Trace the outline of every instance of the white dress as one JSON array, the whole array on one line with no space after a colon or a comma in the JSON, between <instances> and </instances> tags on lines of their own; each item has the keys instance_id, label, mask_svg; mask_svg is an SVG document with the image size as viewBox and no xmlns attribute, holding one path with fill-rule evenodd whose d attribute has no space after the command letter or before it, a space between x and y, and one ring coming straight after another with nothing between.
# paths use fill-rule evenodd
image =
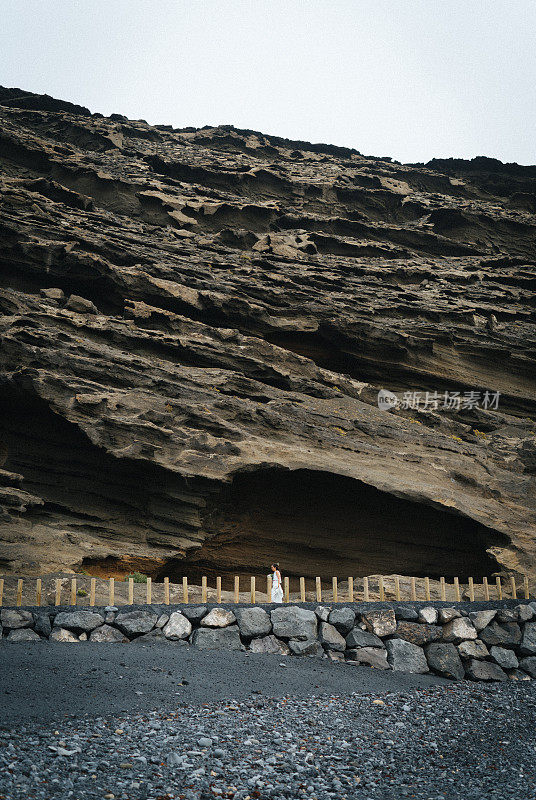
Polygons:
<instances>
[{"instance_id":1,"label":"white dress","mask_svg":"<svg viewBox=\"0 0 536 800\"><path fill-rule=\"evenodd\" d=\"M281 586L281 577L279 572L275 572L273 578L271 593L271 603L282 603L283 599L283 590Z\"/></svg>"}]
</instances>

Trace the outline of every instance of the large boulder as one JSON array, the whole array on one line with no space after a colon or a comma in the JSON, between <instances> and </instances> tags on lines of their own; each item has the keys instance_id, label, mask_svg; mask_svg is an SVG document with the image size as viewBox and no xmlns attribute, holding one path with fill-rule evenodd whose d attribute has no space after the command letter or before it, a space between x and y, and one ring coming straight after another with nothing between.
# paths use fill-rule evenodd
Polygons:
<instances>
[{"instance_id":1,"label":"large boulder","mask_svg":"<svg viewBox=\"0 0 536 800\"><path fill-rule=\"evenodd\" d=\"M462 659L486 659L489 655L489 651L485 644L481 640L477 639L476 640L462 641L457 647L458 652Z\"/></svg>"},{"instance_id":2,"label":"large boulder","mask_svg":"<svg viewBox=\"0 0 536 800\"><path fill-rule=\"evenodd\" d=\"M348 648L359 648L363 647L384 648L384 643L379 637L372 633L355 626L346 637L346 644Z\"/></svg>"},{"instance_id":3,"label":"large boulder","mask_svg":"<svg viewBox=\"0 0 536 800\"><path fill-rule=\"evenodd\" d=\"M393 609L379 609L362 612L362 617L367 629L380 637L391 635L395 633L396 629L396 621L395 614Z\"/></svg>"},{"instance_id":4,"label":"large boulder","mask_svg":"<svg viewBox=\"0 0 536 800\"><path fill-rule=\"evenodd\" d=\"M527 603L521 604L516 607L516 610L518 614L518 620L521 622L527 622L533 619L534 615L534 612L531 606Z\"/></svg>"},{"instance_id":5,"label":"large boulder","mask_svg":"<svg viewBox=\"0 0 536 800\"><path fill-rule=\"evenodd\" d=\"M248 640L263 637L270 633L272 629L272 623L269 615L262 607L250 607L252 608L240 609L236 611L240 633L243 639Z\"/></svg>"},{"instance_id":6,"label":"large boulder","mask_svg":"<svg viewBox=\"0 0 536 800\"><path fill-rule=\"evenodd\" d=\"M437 642L429 644L425 648L425 654L430 669L444 677L459 680L464 677L464 668L458 651L454 644Z\"/></svg>"},{"instance_id":7,"label":"large boulder","mask_svg":"<svg viewBox=\"0 0 536 800\"><path fill-rule=\"evenodd\" d=\"M318 620L315 612L294 606L292 607L280 607L271 611L271 618L274 635L279 638L303 641L316 638Z\"/></svg>"},{"instance_id":8,"label":"large boulder","mask_svg":"<svg viewBox=\"0 0 536 800\"><path fill-rule=\"evenodd\" d=\"M418 620L419 614L417 610L411 607L400 605L402 606L395 606L394 610L395 612L395 617L397 620L416 621Z\"/></svg>"},{"instance_id":9,"label":"large boulder","mask_svg":"<svg viewBox=\"0 0 536 800\"><path fill-rule=\"evenodd\" d=\"M220 628L224 628L235 623L236 621L236 616L232 611L222 608L213 608L201 621L201 627Z\"/></svg>"},{"instance_id":10,"label":"large boulder","mask_svg":"<svg viewBox=\"0 0 536 800\"><path fill-rule=\"evenodd\" d=\"M387 656L388 661L393 670L397 671L413 673L425 673L429 671L427 661L423 649L412 643L402 639L391 639L386 642Z\"/></svg>"},{"instance_id":11,"label":"large boulder","mask_svg":"<svg viewBox=\"0 0 536 800\"><path fill-rule=\"evenodd\" d=\"M51 641L72 643L79 642L80 640L77 635L70 630L64 628L58 627L54 627L51 632L50 637L49 637Z\"/></svg>"},{"instance_id":12,"label":"large boulder","mask_svg":"<svg viewBox=\"0 0 536 800\"><path fill-rule=\"evenodd\" d=\"M467 677L473 680L494 681L505 681L508 679L505 673L498 664L492 662L473 659L466 663L465 670Z\"/></svg>"},{"instance_id":13,"label":"large boulder","mask_svg":"<svg viewBox=\"0 0 536 800\"><path fill-rule=\"evenodd\" d=\"M202 605L200 606L194 606L186 605L181 608L181 612L184 616L188 618L192 624L196 624L200 623L201 619L207 614L207 607Z\"/></svg>"},{"instance_id":14,"label":"large boulder","mask_svg":"<svg viewBox=\"0 0 536 800\"><path fill-rule=\"evenodd\" d=\"M329 615L328 622L332 625L344 636L350 632L354 626L355 620L355 613L351 608L345 607L337 608L331 611Z\"/></svg>"},{"instance_id":15,"label":"large boulder","mask_svg":"<svg viewBox=\"0 0 536 800\"><path fill-rule=\"evenodd\" d=\"M325 649L344 652L346 648L346 642L344 638L334 626L327 622L320 621L318 636L320 642Z\"/></svg>"},{"instance_id":16,"label":"large boulder","mask_svg":"<svg viewBox=\"0 0 536 800\"><path fill-rule=\"evenodd\" d=\"M522 655L536 655L536 622L525 623L522 640L520 646L520 651Z\"/></svg>"},{"instance_id":17,"label":"large boulder","mask_svg":"<svg viewBox=\"0 0 536 800\"><path fill-rule=\"evenodd\" d=\"M496 616L497 610L480 610L482 611L471 612L468 614L469 618L478 632L487 627Z\"/></svg>"},{"instance_id":18,"label":"large boulder","mask_svg":"<svg viewBox=\"0 0 536 800\"><path fill-rule=\"evenodd\" d=\"M46 612L34 614L35 622L34 626L34 630L43 637L48 638L50 634L52 627L50 617Z\"/></svg>"},{"instance_id":19,"label":"large boulder","mask_svg":"<svg viewBox=\"0 0 536 800\"><path fill-rule=\"evenodd\" d=\"M88 611L75 611L71 612L59 612L54 619L54 626L71 630L77 630L87 632L91 631L98 627L103 625L104 621L104 617L96 612Z\"/></svg>"},{"instance_id":20,"label":"large boulder","mask_svg":"<svg viewBox=\"0 0 536 800\"><path fill-rule=\"evenodd\" d=\"M147 633L155 627L157 620L157 616L153 611L139 610L137 611L131 611L119 612L115 620L115 625L124 633L130 637L141 635Z\"/></svg>"},{"instance_id":21,"label":"large boulder","mask_svg":"<svg viewBox=\"0 0 536 800\"><path fill-rule=\"evenodd\" d=\"M493 660L503 669L516 669L519 665L518 660L513 650L496 646L492 646L490 649L490 654Z\"/></svg>"},{"instance_id":22,"label":"large boulder","mask_svg":"<svg viewBox=\"0 0 536 800\"><path fill-rule=\"evenodd\" d=\"M313 640L299 641L290 640L288 643L289 648L292 654L298 656L321 656L325 653L323 647L317 639L311 639Z\"/></svg>"},{"instance_id":23,"label":"large boulder","mask_svg":"<svg viewBox=\"0 0 536 800\"><path fill-rule=\"evenodd\" d=\"M26 610L12 609L2 609L0 612L0 621L3 628L16 629L30 627L32 626L34 621L32 613Z\"/></svg>"},{"instance_id":24,"label":"large boulder","mask_svg":"<svg viewBox=\"0 0 536 800\"><path fill-rule=\"evenodd\" d=\"M441 639L442 635L442 627L431 624L424 624L404 621L400 621L397 625L396 634L399 638L404 639L420 646Z\"/></svg>"},{"instance_id":25,"label":"large boulder","mask_svg":"<svg viewBox=\"0 0 536 800\"><path fill-rule=\"evenodd\" d=\"M192 638L192 644L203 650L238 650L242 648L238 626L234 625L221 628L200 628L194 631Z\"/></svg>"},{"instance_id":26,"label":"large boulder","mask_svg":"<svg viewBox=\"0 0 536 800\"><path fill-rule=\"evenodd\" d=\"M175 611L170 615L169 619L162 629L163 635L170 640L180 640L188 638L192 631L192 624L181 612Z\"/></svg>"},{"instance_id":27,"label":"large boulder","mask_svg":"<svg viewBox=\"0 0 536 800\"><path fill-rule=\"evenodd\" d=\"M97 642L120 643L129 641L127 637L117 629L106 624L105 624L95 629L90 633L89 640L93 642Z\"/></svg>"},{"instance_id":28,"label":"large boulder","mask_svg":"<svg viewBox=\"0 0 536 800\"><path fill-rule=\"evenodd\" d=\"M285 655L290 655L290 650L286 643L278 639L273 635L268 635L264 637L253 639L250 644L250 650L254 653L267 653Z\"/></svg>"},{"instance_id":29,"label":"large boulder","mask_svg":"<svg viewBox=\"0 0 536 800\"><path fill-rule=\"evenodd\" d=\"M374 668L382 670L392 669L387 660L387 651L379 648L365 646L367 647L360 647L347 651L347 656L348 660L360 664L367 665Z\"/></svg>"},{"instance_id":30,"label":"large boulder","mask_svg":"<svg viewBox=\"0 0 536 800\"><path fill-rule=\"evenodd\" d=\"M443 626L442 639L445 642L450 642L457 643L464 640L476 639L478 635L474 626L466 617L459 617L453 619Z\"/></svg>"},{"instance_id":31,"label":"large boulder","mask_svg":"<svg viewBox=\"0 0 536 800\"><path fill-rule=\"evenodd\" d=\"M496 645L506 647L514 647L520 643L522 636L520 627L517 623L511 622L502 624L494 620L480 632L479 637L488 647Z\"/></svg>"},{"instance_id":32,"label":"large boulder","mask_svg":"<svg viewBox=\"0 0 536 800\"><path fill-rule=\"evenodd\" d=\"M439 609L438 614L439 623L444 624L449 622L456 618L458 618L462 616L461 612L457 609L453 607L445 607Z\"/></svg>"},{"instance_id":33,"label":"large boulder","mask_svg":"<svg viewBox=\"0 0 536 800\"><path fill-rule=\"evenodd\" d=\"M438 613L437 609L431 606L421 608L418 613L418 617L419 621L431 625L435 625L438 620Z\"/></svg>"},{"instance_id":34,"label":"large boulder","mask_svg":"<svg viewBox=\"0 0 536 800\"><path fill-rule=\"evenodd\" d=\"M34 631L30 629L26 628L19 628L17 629L12 629L7 636L5 640L12 642L28 642L41 641L41 637Z\"/></svg>"},{"instance_id":35,"label":"large boulder","mask_svg":"<svg viewBox=\"0 0 536 800\"><path fill-rule=\"evenodd\" d=\"M534 679L536 679L536 656L529 656L521 660L519 666L523 670Z\"/></svg>"}]
</instances>

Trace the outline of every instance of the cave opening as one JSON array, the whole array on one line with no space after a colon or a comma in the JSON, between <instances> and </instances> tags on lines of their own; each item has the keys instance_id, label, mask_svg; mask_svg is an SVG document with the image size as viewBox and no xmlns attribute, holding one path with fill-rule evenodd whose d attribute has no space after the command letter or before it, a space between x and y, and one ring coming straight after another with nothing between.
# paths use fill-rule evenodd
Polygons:
<instances>
[{"instance_id":1,"label":"cave opening","mask_svg":"<svg viewBox=\"0 0 536 800\"><path fill-rule=\"evenodd\" d=\"M389 494L355 479L326 472L303 469L292 471L279 468L268 468L236 474L231 484L206 515L203 526L209 535L202 547L179 562L167 562L165 573L174 581L185 575L193 577L223 575L223 585L230 589L230 575L268 574L271 562L278 561L285 575L323 578L396 573L406 575L465 579L469 576L490 576L501 567L487 548L506 544L506 537L469 518Z\"/></svg>"}]
</instances>

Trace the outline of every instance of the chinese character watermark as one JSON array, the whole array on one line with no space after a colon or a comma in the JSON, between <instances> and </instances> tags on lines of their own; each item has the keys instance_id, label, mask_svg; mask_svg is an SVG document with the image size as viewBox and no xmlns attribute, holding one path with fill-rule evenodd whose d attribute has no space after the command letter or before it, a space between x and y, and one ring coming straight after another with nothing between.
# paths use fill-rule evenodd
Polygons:
<instances>
[{"instance_id":1,"label":"chinese character watermark","mask_svg":"<svg viewBox=\"0 0 536 800\"><path fill-rule=\"evenodd\" d=\"M380 409L385 411L395 407L405 410L409 409L418 410L468 410L479 408L486 410L498 410L500 392L482 391L446 391L442 392L434 391L405 391L399 399L395 393L381 388L378 394L377 402Z\"/></svg>"}]
</instances>

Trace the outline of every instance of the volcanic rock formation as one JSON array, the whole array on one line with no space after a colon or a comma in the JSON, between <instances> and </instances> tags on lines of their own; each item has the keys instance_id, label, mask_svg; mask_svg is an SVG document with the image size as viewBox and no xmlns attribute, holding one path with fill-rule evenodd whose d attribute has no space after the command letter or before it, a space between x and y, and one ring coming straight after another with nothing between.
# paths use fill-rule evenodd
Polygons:
<instances>
[{"instance_id":1,"label":"volcanic rock formation","mask_svg":"<svg viewBox=\"0 0 536 800\"><path fill-rule=\"evenodd\" d=\"M444 576L514 572L536 575L536 311L536 169L481 159L404 165L341 147L292 141L228 126L178 129L113 115L109 119L78 106L15 89L0 90L0 571L32 573L70 569L119 576L136 569L151 575L263 573L276 557L289 575L396 573ZM377 408L377 393L382 387L402 398L405 392L500 393L497 409L479 405Z\"/></svg>"}]
</instances>

